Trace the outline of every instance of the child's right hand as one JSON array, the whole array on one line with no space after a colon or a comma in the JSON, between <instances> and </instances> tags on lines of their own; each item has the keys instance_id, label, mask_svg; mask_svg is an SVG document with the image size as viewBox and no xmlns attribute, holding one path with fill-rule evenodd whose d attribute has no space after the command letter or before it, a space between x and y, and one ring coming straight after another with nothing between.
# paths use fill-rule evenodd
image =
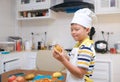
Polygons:
<instances>
[{"instance_id":1,"label":"child's right hand","mask_svg":"<svg viewBox=\"0 0 120 82\"><path fill-rule=\"evenodd\" d=\"M53 49L53 57L60 61L60 62L64 61L65 58L66 60L64 50L59 44L56 44Z\"/></svg>"}]
</instances>

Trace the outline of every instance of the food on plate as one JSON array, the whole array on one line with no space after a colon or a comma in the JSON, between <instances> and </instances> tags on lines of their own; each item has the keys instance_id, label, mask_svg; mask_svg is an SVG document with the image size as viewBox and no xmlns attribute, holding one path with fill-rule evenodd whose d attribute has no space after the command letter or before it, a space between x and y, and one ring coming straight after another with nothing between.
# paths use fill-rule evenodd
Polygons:
<instances>
[{"instance_id":1,"label":"food on plate","mask_svg":"<svg viewBox=\"0 0 120 82\"><path fill-rule=\"evenodd\" d=\"M17 77L14 75L13 75L8 78L8 82L13 82Z\"/></svg>"},{"instance_id":2,"label":"food on plate","mask_svg":"<svg viewBox=\"0 0 120 82\"><path fill-rule=\"evenodd\" d=\"M25 78L22 76L17 76L16 81L19 82L25 82Z\"/></svg>"},{"instance_id":3,"label":"food on plate","mask_svg":"<svg viewBox=\"0 0 120 82\"><path fill-rule=\"evenodd\" d=\"M62 75L62 73L60 72L54 72L52 76L55 78L61 77Z\"/></svg>"},{"instance_id":4,"label":"food on plate","mask_svg":"<svg viewBox=\"0 0 120 82\"><path fill-rule=\"evenodd\" d=\"M23 76L17 76L13 75L8 78L8 82L25 82L25 80Z\"/></svg>"},{"instance_id":5,"label":"food on plate","mask_svg":"<svg viewBox=\"0 0 120 82\"><path fill-rule=\"evenodd\" d=\"M43 78L45 79L36 80L35 82L51 82L51 80L47 78Z\"/></svg>"},{"instance_id":6,"label":"food on plate","mask_svg":"<svg viewBox=\"0 0 120 82\"><path fill-rule=\"evenodd\" d=\"M62 47L58 44L57 43L54 47L57 51L61 53L62 51Z\"/></svg>"},{"instance_id":7,"label":"food on plate","mask_svg":"<svg viewBox=\"0 0 120 82\"><path fill-rule=\"evenodd\" d=\"M31 74L27 74L25 77L26 80L32 80L35 76L32 72Z\"/></svg>"}]
</instances>

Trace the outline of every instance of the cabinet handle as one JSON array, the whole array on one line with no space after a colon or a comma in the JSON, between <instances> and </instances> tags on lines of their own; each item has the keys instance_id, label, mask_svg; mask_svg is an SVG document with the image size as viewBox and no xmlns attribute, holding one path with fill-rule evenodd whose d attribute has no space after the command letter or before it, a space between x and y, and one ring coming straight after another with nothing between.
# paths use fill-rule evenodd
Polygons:
<instances>
[{"instance_id":1,"label":"cabinet handle","mask_svg":"<svg viewBox=\"0 0 120 82\"><path fill-rule=\"evenodd\" d=\"M6 61L3 63L4 67L4 72L6 72L6 69L5 64L11 62L19 60L20 59L14 59L12 60Z\"/></svg>"}]
</instances>

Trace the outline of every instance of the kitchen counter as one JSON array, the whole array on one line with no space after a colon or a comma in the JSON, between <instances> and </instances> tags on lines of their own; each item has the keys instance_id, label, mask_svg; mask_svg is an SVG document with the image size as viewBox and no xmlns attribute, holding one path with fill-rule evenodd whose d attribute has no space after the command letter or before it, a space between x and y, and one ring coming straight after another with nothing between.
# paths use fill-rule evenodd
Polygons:
<instances>
[{"instance_id":1,"label":"kitchen counter","mask_svg":"<svg viewBox=\"0 0 120 82\"><path fill-rule=\"evenodd\" d=\"M0 81L1 82L8 82L7 79L8 81L8 76L12 74L20 73L31 74L29 73L34 73L35 75L40 74L47 75L51 75L55 72L53 71L47 71L33 70L24 70L16 69L18 70L14 70L7 72L3 73L2 76L2 81ZM64 80L61 82L65 82L66 74L64 73L61 74L64 76Z\"/></svg>"},{"instance_id":2,"label":"kitchen counter","mask_svg":"<svg viewBox=\"0 0 120 82\"><path fill-rule=\"evenodd\" d=\"M17 57L18 59L19 57L23 60L19 60L21 61L21 64L19 64L22 69L25 69L30 70L34 68L34 66L32 65L31 64L34 64L36 65L38 70L51 71L61 70L62 66L63 67L60 62L56 61L58 60L53 59L52 52L52 50L37 50L33 51L24 51L12 53L7 55L0 56L0 59L7 61L5 60L15 58ZM106 53L104 54L100 53L96 53L96 60L97 64L102 63L104 66L105 64L103 63L110 63L111 74L110 75L111 81L108 82L119 82L120 78L119 79L120 71L118 71L120 68L120 61L119 63L120 58L120 54L116 54ZM36 60L38 61L33 61L35 60L34 55L36 55L37 53L37 58ZM1 68L1 65L0 67L0 72L1 70L2 69L4 68ZM103 68L102 66L99 67ZM104 81L107 82L109 81ZM4 56L4 58L2 57ZM27 63L31 63L29 64ZM104 72L103 70L102 72ZM96 74L95 76L97 76ZM102 76L101 74L100 76ZM101 82L103 82L102 80ZM21 58L22 57L24 58ZM2 63L1 64L2 66Z\"/></svg>"}]
</instances>

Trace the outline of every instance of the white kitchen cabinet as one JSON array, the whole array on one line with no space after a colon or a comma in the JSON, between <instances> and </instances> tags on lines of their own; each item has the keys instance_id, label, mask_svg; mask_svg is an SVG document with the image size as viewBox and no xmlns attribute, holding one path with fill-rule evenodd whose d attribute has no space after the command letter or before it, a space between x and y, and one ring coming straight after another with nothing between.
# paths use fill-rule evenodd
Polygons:
<instances>
[{"instance_id":1,"label":"white kitchen cabinet","mask_svg":"<svg viewBox=\"0 0 120 82\"><path fill-rule=\"evenodd\" d=\"M120 0L95 0L95 13L98 14L109 14L120 13Z\"/></svg>"},{"instance_id":2,"label":"white kitchen cabinet","mask_svg":"<svg viewBox=\"0 0 120 82\"><path fill-rule=\"evenodd\" d=\"M3 70L2 63L2 56L0 54L0 75L3 71L2 68Z\"/></svg>"},{"instance_id":3,"label":"white kitchen cabinet","mask_svg":"<svg viewBox=\"0 0 120 82\"><path fill-rule=\"evenodd\" d=\"M108 53L104 54L98 54L97 52L96 57L96 63L95 70L93 76L93 77L95 81L96 82L119 82L120 80L120 76L119 78L120 73L119 68L120 70L120 61L119 63L120 58L120 54L112 54Z\"/></svg>"},{"instance_id":4,"label":"white kitchen cabinet","mask_svg":"<svg viewBox=\"0 0 120 82\"><path fill-rule=\"evenodd\" d=\"M111 82L111 62L109 61L96 61L95 68L93 73L92 80L93 78L95 82Z\"/></svg>"},{"instance_id":5,"label":"white kitchen cabinet","mask_svg":"<svg viewBox=\"0 0 120 82\"><path fill-rule=\"evenodd\" d=\"M1 53L0 56L0 74L11 70L18 69L27 69L25 70L30 69L35 69L36 67L36 58L37 52L35 51L26 51L24 52L16 52L8 54L2 55Z\"/></svg>"},{"instance_id":6,"label":"white kitchen cabinet","mask_svg":"<svg viewBox=\"0 0 120 82\"><path fill-rule=\"evenodd\" d=\"M32 69L36 69L36 62L37 52L35 51L30 52L32 51L26 51L28 52L22 52L23 56L21 60L22 66L21 64L21 69L26 69L27 70Z\"/></svg>"},{"instance_id":7,"label":"white kitchen cabinet","mask_svg":"<svg viewBox=\"0 0 120 82\"><path fill-rule=\"evenodd\" d=\"M16 8L17 6L17 13L16 11L17 16L17 20L24 20L39 19L54 19L55 17L55 12L50 9L50 8L54 3L56 1L52 0L17 0L16 3L17 3Z\"/></svg>"},{"instance_id":8,"label":"white kitchen cabinet","mask_svg":"<svg viewBox=\"0 0 120 82\"><path fill-rule=\"evenodd\" d=\"M0 63L0 74L8 71L21 68L20 58L21 54L15 53L9 53L11 54L6 54L4 55L0 54L0 60L1 58ZM16 56L16 54L17 54L17 55Z\"/></svg>"}]
</instances>

